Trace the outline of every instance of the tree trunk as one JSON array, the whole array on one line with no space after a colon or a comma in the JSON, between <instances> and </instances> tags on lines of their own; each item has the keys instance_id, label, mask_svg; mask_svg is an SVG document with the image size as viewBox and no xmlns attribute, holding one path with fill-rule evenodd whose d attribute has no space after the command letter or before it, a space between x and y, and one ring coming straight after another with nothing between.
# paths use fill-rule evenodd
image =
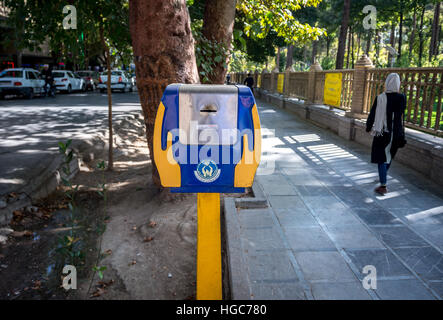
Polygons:
<instances>
[{"instance_id":1,"label":"tree trunk","mask_svg":"<svg viewBox=\"0 0 443 320\"><path fill-rule=\"evenodd\" d=\"M292 67L293 61L293 50L294 46L293 45L289 45L287 48L287 52L286 65L286 69L288 69Z\"/></svg>"},{"instance_id":2,"label":"tree trunk","mask_svg":"<svg viewBox=\"0 0 443 320\"><path fill-rule=\"evenodd\" d=\"M217 43L222 44L228 49L225 53L224 59L219 62L214 62L215 66L212 74L208 75L210 82L216 84L224 84L227 70L224 66L225 63L228 64L230 55L231 46L234 23L236 0L206 0L202 33L208 40L216 41Z\"/></svg>"},{"instance_id":3,"label":"tree trunk","mask_svg":"<svg viewBox=\"0 0 443 320\"><path fill-rule=\"evenodd\" d=\"M191 33L189 15L185 0L166 0L162 1L152 0L130 0L129 7L130 29L135 59L137 79L137 85L145 121L147 140L151 158L153 161L153 136L156 113L164 90L167 85L173 83L198 83L199 79L194 50L194 40ZM160 181L157 169L153 162L153 181L160 187Z\"/></svg>"},{"instance_id":4,"label":"tree trunk","mask_svg":"<svg viewBox=\"0 0 443 320\"><path fill-rule=\"evenodd\" d=\"M281 53L280 47L277 48L276 63L276 68L277 72L280 72L280 51Z\"/></svg>"},{"instance_id":5,"label":"tree trunk","mask_svg":"<svg viewBox=\"0 0 443 320\"><path fill-rule=\"evenodd\" d=\"M352 32L351 43L351 58L352 60L351 67L353 70L355 62L354 51L354 45L355 39L354 41L355 36L354 32Z\"/></svg>"},{"instance_id":6,"label":"tree trunk","mask_svg":"<svg viewBox=\"0 0 443 320\"><path fill-rule=\"evenodd\" d=\"M439 26L440 8L440 2L438 2L435 6L432 27L431 40L430 44L429 61L431 61L433 56L439 55L438 54L438 50L439 34L440 24Z\"/></svg>"},{"instance_id":7,"label":"tree trunk","mask_svg":"<svg viewBox=\"0 0 443 320\"><path fill-rule=\"evenodd\" d=\"M107 70L107 85L108 107L108 142L109 146L108 153L108 170L113 170L113 136L112 113L112 101L111 78L111 64L110 49L106 43L104 36L104 30L102 24L100 27L100 37L102 44L103 48L105 51Z\"/></svg>"},{"instance_id":8,"label":"tree trunk","mask_svg":"<svg viewBox=\"0 0 443 320\"><path fill-rule=\"evenodd\" d=\"M327 35L326 42L326 47L327 55L329 58L330 46L331 42L331 38L328 36Z\"/></svg>"},{"instance_id":9,"label":"tree trunk","mask_svg":"<svg viewBox=\"0 0 443 320\"><path fill-rule=\"evenodd\" d=\"M375 32L375 47L376 53L375 57L376 65L378 65L379 58L380 52L380 42L381 44L380 35L380 30L377 28Z\"/></svg>"},{"instance_id":10,"label":"tree trunk","mask_svg":"<svg viewBox=\"0 0 443 320\"><path fill-rule=\"evenodd\" d=\"M16 65L15 67L17 68L21 68L22 66L22 52L21 50L17 50L16 53Z\"/></svg>"},{"instance_id":11,"label":"tree trunk","mask_svg":"<svg viewBox=\"0 0 443 320\"><path fill-rule=\"evenodd\" d=\"M351 41L352 31L352 27L350 26L349 28L347 44L347 51L346 64L346 68L349 69L349 65L351 52Z\"/></svg>"},{"instance_id":12,"label":"tree trunk","mask_svg":"<svg viewBox=\"0 0 443 320\"><path fill-rule=\"evenodd\" d=\"M403 28L403 2L404 1L400 0L400 7L399 26L399 30L398 49L398 57L400 60L402 53L402 46Z\"/></svg>"},{"instance_id":13,"label":"tree trunk","mask_svg":"<svg viewBox=\"0 0 443 320\"><path fill-rule=\"evenodd\" d=\"M437 55L440 51L439 50L441 41L440 38L441 37L438 37L438 40L436 44ZM439 34L442 34L443 33L443 29L442 26L439 26Z\"/></svg>"},{"instance_id":14,"label":"tree trunk","mask_svg":"<svg viewBox=\"0 0 443 320\"><path fill-rule=\"evenodd\" d=\"M393 48L395 48L395 23L393 22L391 23L390 40L390 46ZM393 57L390 52L388 55L388 64L391 64L391 62L393 58Z\"/></svg>"},{"instance_id":15,"label":"tree trunk","mask_svg":"<svg viewBox=\"0 0 443 320\"><path fill-rule=\"evenodd\" d=\"M343 15L340 31L338 47L337 52L336 65L336 69L343 69L345 50L348 26L349 22L350 8L351 0L344 0Z\"/></svg>"},{"instance_id":16,"label":"tree trunk","mask_svg":"<svg viewBox=\"0 0 443 320\"><path fill-rule=\"evenodd\" d=\"M366 44L366 48L365 52L367 56L369 56L370 46L371 48L372 34L372 30L369 30L368 34L368 38Z\"/></svg>"},{"instance_id":17,"label":"tree trunk","mask_svg":"<svg viewBox=\"0 0 443 320\"><path fill-rule=\"evenodd\" d=\"M420 18L420 22L419 37L419 67L423 66L422 65L423 51L423 45L424 39L423 35L424 29L423 31L423 26L425 11L425 6L423 6L422 11Z\"/></svg>"},{"instance_id":18,"label":"tree trunk","mask_svg":"<svg viewBox=\"0 0 443 320\"><path fill-rule=\"evenodd\" d=\"M412 24L412 29L409 40L409 53L408 57L411 62L413 48L415 39L416 27L416 8L414 8Z\"/></svg>"},{"instance_id":19,"label":"tree trunk","mask_svg":"<svg viewBox=\"0 0 443 320\"><path fill-rule=\"evenodd\" d=\"M318 40L314 41L313 40L312 49L311 63L312 65L315 61L316 55L317 57L318 45Z\"/></svg>"},{"instance_id":20,"label":"tree trunk","mask_svg":"<svg viewBox=\"0 0 443 320\"><path fill-rule=\"evenodd\" d=\"M361 43L361 35L359 32L357 35L357 59L358 59L360 55Z\"/></svg>"}]
</instances>

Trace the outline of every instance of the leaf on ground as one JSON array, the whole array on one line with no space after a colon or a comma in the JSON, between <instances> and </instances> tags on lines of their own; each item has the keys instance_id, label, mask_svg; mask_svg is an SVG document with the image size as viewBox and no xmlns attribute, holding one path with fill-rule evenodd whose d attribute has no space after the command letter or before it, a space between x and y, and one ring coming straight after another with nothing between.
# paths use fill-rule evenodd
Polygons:
<instances>
[{"instance_id":1,"label":"leaf on ground","mask_svg":"<svg viewBox=\"0 0 443 320\"><path fill-rule=\"evenodd\" d=\"M149 242L153 240L154 238L149 236L145 238L144 241L145 242Z\"/></svg>"},{"instance_id":2,"label":"leaf on ground","mask_svg":"<svg viewBox=\"0 0 443 320\"><path fill-rule=\"evenodd\" d=\"M12 233L10 234L14 237L15 237L19 238L24 236L28 237L32 236L33 233L30 231L27 230L23 231L15 231Z\"/></svg>"},{"instance_id":3,"label":"leaf on ground","mask_svg":"<svg viewBox=\"0 0 443 320\"><path fill-rule=\"evenodd\" d=\"M132 260L128 265L129 266L135 265L137 262L136 260Z\"/></svg>"},{"instance_id":4,"label":"leaf on ground","mask_svg":"<svg viewBox=\"0 0 443 320\"><path fill-rule=\"evenodd\" d=\"M107 255L111 255L112 254L112 250L110 249L106 250L104 253Z\"/></svg>"},{"instance_id":5,"label":"leaf on ground","mask_svg":"<svg viewBox=\"0 0 443 320\"><path fill-rule=\"evenodd\" d=\"M91 297L98 297L107 292L106 291L104 288L98 287L95 292L92 293Z\"/></svg>"},{"instance_id":6,"label":"leaf on ground","mask_svg":"<svg viewBox=\"0 0 443 320\"><path fill-rule=\"evenodd\" d=\"M154 221L150 221L148 225L149 227L153 228L158 224Z\"/></svg>"},{"instance_id":7,"label":"leaf on ground","mask_svg":"<svg viewBox=\"0 0 443 320\"><path fill-rule=\"evenodd\" d=\"M36 280L34 283L34 286L31 288L34 290L39 290L41 286L41 282L40 280Z\"/></svg>"},{"instance_id":8,"label":"leaf on ground","mask_svg":"<svg viewBox=\"0 0 443 320\"><path fill-rule=\"evenodd\" d=\"M23 212L19 210L17 210L13 211L14 218L15 217L19 217L23 216Z\"/></svg>"},{"instance_id":9,"label":"leaf on ground","mask_svg":"<svg viewBox=\"0 0 443 320\"><path fill-rule=\"evenodd\" d=\"M99 286L103 287L104 288L111 286L113 283L114 285L114 281L112 278L111 280L107 282L101 281L98 282Z\"/></svg>"}]
</instances>

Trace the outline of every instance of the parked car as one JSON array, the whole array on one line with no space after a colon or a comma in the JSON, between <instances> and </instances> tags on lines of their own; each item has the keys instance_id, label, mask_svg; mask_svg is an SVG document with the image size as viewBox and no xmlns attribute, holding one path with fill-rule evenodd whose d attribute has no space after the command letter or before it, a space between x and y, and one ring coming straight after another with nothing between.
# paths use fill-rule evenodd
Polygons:
<instances>
[{"instance_id":1,"label":"parked car","mask_svg":"<svg viewBox=\"0 0 443 320\"><path fill-rule=\"evenodd\" d=\"M111 90L120 90L123 92L128 92L126 91L133 92L133 83L131 79L126 72L119 70L111 71ZM101 93L105 92L107 88L108 72L106 71L101 73L99 80L98 88L99 88Z\"/></svg>"},{"instance_id":2,"label":"parked car","mask_svg":"<svg viewBox=\"0 0 443 320\"><path fill-rule=\"evenodd\" d=\"M95 71L87 70L83 71L78 71L74 73L83 78L83 79L86 85L86 90L95 90L95 88L97 88L99 81L99 72Z\"/></svg>"},{"instance_id":3,"label":"parked car","mask_svg":"<svg viewBox=\"0 0 443 320\"><path fill-rule=\"evenodd\" d=\"M30 68L12 68L4 70L0 74L0 98L3 98L7 95L18 95L23 96L29 99L33 98L35 94L44 94L44 80L40 79L38 71Z\"/></svg>"},{"instance_id":4,"label":"parked car","mask_svg":"<svg viewBox=\"0 0 443 320\"><path fill-rule=\"evenodd\" d=\"M52 73L54 77L55 83L57 90L64 91L70 93L73 91L86 91L86 84L80 76L76 75L71 71L63 70L54 70Z\"/></svg>"}]
</instances>

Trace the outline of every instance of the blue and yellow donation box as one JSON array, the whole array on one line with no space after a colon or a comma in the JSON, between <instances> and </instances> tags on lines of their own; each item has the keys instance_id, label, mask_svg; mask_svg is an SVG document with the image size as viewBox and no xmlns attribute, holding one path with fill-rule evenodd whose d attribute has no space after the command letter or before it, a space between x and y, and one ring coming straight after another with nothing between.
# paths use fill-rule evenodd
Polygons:
<instances>
[{"instance_id":1,"label":"blue and yellow donation box","mask_svg":"<svg viewBox=\"0 0 443 320\"><path fill-rule=\"evenodd\" d=\"M261 139L259 115L252 92L248 87L240 85L201 85L171 84L166 88L157 112L154 134L154 160L158 169L162 186L171 188L171 192L192 193L233 193L244 192L246 187L252 186L254 176L260 161L261 151Z\"/></svg>"}]
</instances>

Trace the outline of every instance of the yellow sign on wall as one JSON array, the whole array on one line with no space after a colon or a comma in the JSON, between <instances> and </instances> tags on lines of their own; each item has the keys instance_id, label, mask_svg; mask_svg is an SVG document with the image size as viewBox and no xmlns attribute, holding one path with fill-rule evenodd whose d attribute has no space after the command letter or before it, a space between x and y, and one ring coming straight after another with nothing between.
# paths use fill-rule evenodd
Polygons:
<instances>
[{"instance_id":1,"label":"yellow sign on wall","mask_svg":"<svg viewBox=\"0 0 443 320\"><path fill-rule=\"evenodd\" d=\"M324 104L334 106L340 106L341 101L342 79L342 73L326 73L325 77L324 92Z\"/></svg>"},{"instance_id":2,"label":"yellow sign on wall","mask_svg":"<svg viewBox=\"0 0 443 320\"><path fill-rule=\"evenodd\" d=\"M277 86L277 90L279 93L283 93L284 81L284 74L280 74L278 75Z\"/></svg>"},{"instance_id":3,"label":"yellow sign on wall","mask_svg":"<svg viewBox=\"0 0 443 320\"><path fill-rule=\"evenodd\" d=\"M261 86L261 76L259 73L257 80L257 87L260 88Z\"/></svg>"}]
</instances>

